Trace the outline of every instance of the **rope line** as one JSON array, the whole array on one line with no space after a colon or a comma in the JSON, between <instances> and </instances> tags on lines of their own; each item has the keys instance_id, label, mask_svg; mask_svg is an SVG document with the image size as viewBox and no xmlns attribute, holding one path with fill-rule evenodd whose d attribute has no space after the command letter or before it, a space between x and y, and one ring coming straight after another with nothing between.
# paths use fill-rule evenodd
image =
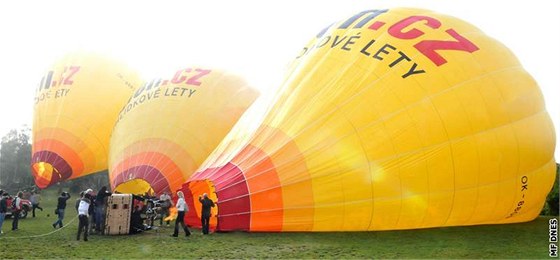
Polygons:
<instances>
[{"instance_id":1,"label":"rope line","mask_svg":"<svg viewBox=\"0 0 560 260\"><path fill-rule=\"evenodd\" d=\"M2 238L9 239L16 239L31 238L35 238L42 237L54 234L55 233L60 231L68 226L75 221L78 217L77 214L75 217L68 222L69 223L60 228L50 232L43 234L27 236L19 237L10 237L0 236L0 239L4 239Z\"/></svg>"}]
</instances>

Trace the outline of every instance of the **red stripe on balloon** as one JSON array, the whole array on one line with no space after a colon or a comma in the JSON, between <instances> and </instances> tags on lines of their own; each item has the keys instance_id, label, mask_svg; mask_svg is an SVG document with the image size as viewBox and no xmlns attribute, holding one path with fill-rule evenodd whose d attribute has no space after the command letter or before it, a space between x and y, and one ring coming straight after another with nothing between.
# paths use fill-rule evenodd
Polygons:
<instances>
[{"instance_id":1,"label":"red stripe on balloon","mask_svg":"<svg viewBox=\"0 0 560 260\"><path fill-rule=\"evenodd\" d=\"M118 185L128 181L136 179L140 179L144 180L149 183L152 188L156 194L160 194L165 191L170 193L169 185L167 180L163 174L157 169L148 165L141 165L129 168L117 174L113 180L112 187L117 187ZM134 178L129 178L132 176Z\"/></svg>"},{"instance_id":2,"label":"red stripe on balloon","mask_svg":"<svg viewBox=\"0 0 560 260\"><path fill-rule=\"evenodd\" d=\"M243 174L239 168L231 163L229 163L221 167L209 168L196 174L198 180L203 180L205 176L213 176L209 179L214 183L216 194L218 198L218 218L217 231L234 231L236 230L245 231L250 231L251 214L250 209L250 197L248 193L248 188L247 183Z\"/></svg>"},{"instance_id":3,"label":"red stripe on balloon","mask_svg":"<svg viewBox=\"0 0 560 260\"><path fill-rule=\"evenodd\" d=\"M42 189L47 187L60 181L68 179L72 174L72 169L70 165L60 156L56 153L49 151L36 151L32 156L32 164L35 163L42 162L50 164L57 171L52 173L52 176L49 182L47 179L41 177L39 173L35 171L36 169L32 167L32 172L35 178L35 182L38 187Z\"/></svg>"}]
</instances>

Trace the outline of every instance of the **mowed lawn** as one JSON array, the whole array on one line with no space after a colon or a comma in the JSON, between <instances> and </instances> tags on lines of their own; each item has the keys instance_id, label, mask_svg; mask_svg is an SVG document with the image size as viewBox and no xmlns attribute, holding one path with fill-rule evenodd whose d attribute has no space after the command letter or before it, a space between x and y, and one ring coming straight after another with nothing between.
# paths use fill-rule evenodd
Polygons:
<instances>
[{"instance_id":1,"label":"mowed lawn","mask_svg":"<svg viewBox=\"0 0 560 260\"><path fill-rule=\"evenodd\" d=\"M206 236L200 235L200 230L192 229L193 235L187 238L183 236L176 238L170 237L173 227L163 227L137 235L111 236L91 235L88 242L76 241L77 223L76 213L73 207L76 195L69 200L64 228L54 230L52 224L55 220L54 209L56 198L53 192L44 192L42 205L45 211L38 211L38 217L20 220L20 231L11 231L11 219L6 220L3 227L4 234L0 236L0 259L58 258L69 259L83 258L98 259L148 259L249 258L261 258L353 259L376 258L523 258L549 258L549 219L554 217L540 217L531 222L518 224L439 228L399 231L366 232L292 233L248 233L244 232L216 233Z\"/></svg>"}]
</instances>

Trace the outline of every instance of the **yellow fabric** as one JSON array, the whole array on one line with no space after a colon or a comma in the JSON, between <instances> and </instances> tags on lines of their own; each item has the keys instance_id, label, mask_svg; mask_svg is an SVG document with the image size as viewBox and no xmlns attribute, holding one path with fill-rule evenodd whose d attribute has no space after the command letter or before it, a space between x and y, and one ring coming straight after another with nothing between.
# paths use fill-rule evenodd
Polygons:
<instances>
[{"instance_id":1,"label":"yellow fabric","mask_svg":"<svg viewBox=\"0 0 560 260\"><path fill-rule=\"evenodd\" d=\"M249 172L264 161L261 155L240 152L250 145L255 147L270 158L280 181L278 185L254 190L248 180L249 197L281 187L283 208L282 231L342 231L408 229L447 226L523 222L534 219L539 213L555 178L555 139L553 125L547 113L539 87L507 48L472 25L455 18L425 10L397 8L389 10L368 11L336 23L310 41L295 59L284 82L268 107L253 106L201 167L198 172L223 166L234 158L243 173ZM219 177L209 176L204 178L228 178L226 173Z\"/></svg>"},{"instance_id":2,"label":"yellow fabric","mask_svg":"<svg viewBox=\"0 0 560 260\"><path fill-rule=\"evenodd\" d=\"M87 53L83 52L68 54L53 65L45 74L39 84L35 98L33 130L33 170L46 169L39 164L49 156L38 157L39 152L46 151L57 154L70 165L73 171L71 175L58 180L71 179L107 169L109 139L119 112L135 88L141 81L139 76L119 62L95 53ZM52 184L51 177L43 175L53 172L52 170L45 172L34 172L37 184L42 188ZM61 170L61 175L65 175L68 171L54 168L54 172Z\"/></svg>"},{"instance_id":3,"label":"yellow fabric","mask_svg":"<svg viewBox=\"0 0 560 260\"><path fill-rule=\"evenodd\" d=\"M141 179L134 179L129 181L120 183L119 185L114 188L115 193L116 192L122 193L133 194L138 195L153 194L153 190L151 188L150 183L147 182Z\"/></svg>"},{"instance_id":4,"label":"yellow fabric","mask_svg":"<svg viewBox=\"0 0 560 260\"><path fill-rule=\"evenodd\" d=\"M196 67L179 70L164 77L147 82L135 91L121 111L112 137L109 164L110 181L113 187L118 186L124 180L118 177L125 172L130 171L125 179L130 180L138 178L158 186L152 186L157 194L165 190L175 192L208 156L257 97L259 93L239 76L222 70ZM152 168L152 173L148 173L148 168L133 168L147 165ZM160 173L161 177L153 177L156 170ZM121 192L131 192L126 188L120 187Z\"/></svg>"}]
</instances>

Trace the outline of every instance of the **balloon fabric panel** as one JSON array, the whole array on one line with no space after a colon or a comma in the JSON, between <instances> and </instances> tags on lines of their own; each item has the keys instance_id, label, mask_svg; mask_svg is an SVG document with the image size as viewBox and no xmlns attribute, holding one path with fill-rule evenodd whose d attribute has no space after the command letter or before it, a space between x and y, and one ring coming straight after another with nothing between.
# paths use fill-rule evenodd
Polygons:
<instances>
[{"instance_id":1,"label":"balloon fabric panel","mask_svg":"<svg viewBox=\"0 0 560 260\"><path fill-rule=\"evenodd\" d=\"M148 191L159 194L165 191L176 191L197 168L237 121L250 104L257 98L258 94L243 78L226 71L196 67L187 67L170 74L166 77L158 78L146 82L135 90L119 114L111 141L109 168L111 187L119 192ZM135 187L127 182L140 183L142 188Z\"/></svg>"},{"instance_id":2,"label":"balloon fabric panel","mask_svg":"<svg viewBox=\"0 0 560 260\"><path fill-rule=\"evenodd\" d=\"M276 95L266 106L252 106L182 188L184 192L197 196L188 183L202 183L215 188L218 202L217 230L276 231L349 231L410 229L445 226L511 223L527 221L537 216L554 181L554 131L538 86L507 48L472 25L455 18L421 9L397 8L388 10L369 10L335 23L318 34L298 54Z\"/></svg>"},{"instance_id":3,"label":"balloon fabric panel","mask_svg":"<svg viewBox=\"0 0 560 260\"><path fill-rule=\"evenodd\" d=\"M119 111L140 80L137 74L119 62L95 53L83 53L70 53L57 62L47 71L39 84L35 98L33 133L32 170L36 184L41 188L45 188L58 182L76 178L107 169L109 138Z\"/></svg>"}]
</instances>

